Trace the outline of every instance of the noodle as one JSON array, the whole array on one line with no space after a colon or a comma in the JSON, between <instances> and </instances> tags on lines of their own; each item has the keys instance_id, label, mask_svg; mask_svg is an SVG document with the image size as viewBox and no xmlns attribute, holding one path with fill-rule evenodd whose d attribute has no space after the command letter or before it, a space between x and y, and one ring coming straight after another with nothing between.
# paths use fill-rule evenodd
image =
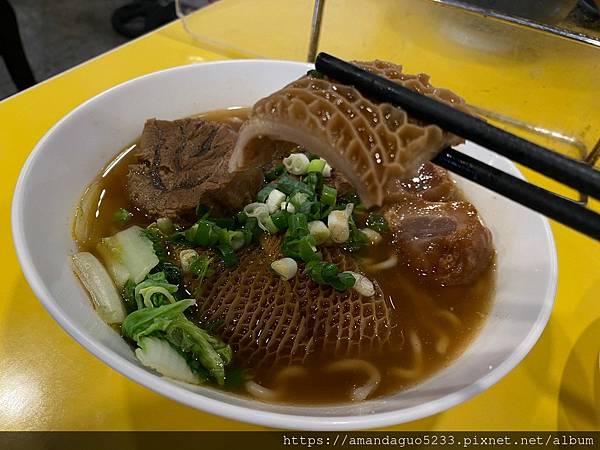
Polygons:
<instances>
[{"instance_id":1,"label":"noodle","mask_svg":"<svg viewBox=\"0 0 600 450\"><path fill-rule=\"evenodd\" d=\"M373 365L365 360L357 359L344 359L331 364L325 369L328 371L343 371L362 370L370 377L364 385L354 388L351 395L351 401L363 401L376 390L381 380L381 376L379 370Z\"/></svg>"},{"instance_id":2,"label":"noodle","mask_svg":"<svg viewBox=\"0 0 600 450\"><path fill-rule=\"evenodd\" d=\"M423 367L423 353L422 344L420 339L415 331L411 329L409 336L409 341L413 350L413 367L409 369L403 368L393 368L389 371L392 375L404 378L411 379L418 377L422 371Z\"/></svg>"},{"instance_id":3,"label":"noodle","mask_svg":"<svg viewBox=\"0 0 600 450\"><path fill-rule=\"evenodd\" d=\"M265 387L251 380L245 383L245 387L247 392L254 397L264 401L271 401L275 400L278 396L276 391Z\"/></svg>"},{"instance_id":4,"label":"noodle","mask_svg":"<svg viewBox=\"0 0 600 450\"><path fill-rule=\"evenodd\" d=\"M308 372L308 370L301 366L296 365L292 366L288 366L280 369L274 380L278 383L283 379L301 376L305 376Z\"/></svg>"},{"instance_id":5,"label":"noodle","mask_svg":"<svg viewBox=\"0 0 600 450\"><path fill-rule=\"evenodd\" d=\"M427 317L423 309L428 308L435 311L433 314L448 323L453 327L457 328L461 325L461 321L453 312L440 308L432 298L426 295L418 295L414 287L407 283L403 283L402 287L408 292L407 296L420 312L422 316ZM435 350L438 354L445 355L450 344L450 336L442 330L437 324L430 321L423 321L423 325L433 333L436 337ZM419 301L415 301L418 296Z\"/></svg>"},{"instance_id":6,"label":"noodle","mask_svg":"<svg viewBox=\"0 0 600 450\"><path fill-rule=\"evenodd\" d=\"M367 272L377 272L389 269L395 267L398 263L398 257L394 254L385 260L381 262L374 264L365 265L364 268Z\"/></svg>"},{"instance_id":7,"label":"noodle","mask_svg":"<svg viewBox=\"0 0 600 450\"><path fill-rule=\"evenodd\" d=\"M440 310L435 314L443 318L447 319L447 321L453 325L453 326L458 327L461 325L461 321L456 314L452 313L451 311L445 310Z\"/></svg>"}]
</instances>

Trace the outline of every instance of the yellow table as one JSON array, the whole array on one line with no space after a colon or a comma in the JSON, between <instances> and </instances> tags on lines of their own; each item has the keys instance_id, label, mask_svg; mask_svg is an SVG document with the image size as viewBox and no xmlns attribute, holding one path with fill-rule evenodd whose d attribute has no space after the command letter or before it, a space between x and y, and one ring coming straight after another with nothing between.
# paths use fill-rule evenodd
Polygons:
<instances>
[{"instance_id":1,"label":"yellow table","mask_svg":"<svg viewBox=\"0 0 600 450\"><path fill-rule=\"evenodd\" d=\"M0 231L0 365L0 430L237 430L258 428L196 411L161 397L129 381L90 355L63 332L37 301L21 273L13 248L10 232L10 207L13 190L20 168L35 144L54 123L83 101L114 85L143 74L172 66L228 58L235 52L226 52L215 45L199 45L186 34L179 21L77 67L0 103ZM562 226L552 223L558 249L560 274L556 304L548 326L536 346L521 364L495 386L467 402L448 411L419 421L394 427L398 430L566 430L600 429L600 377L598 355L600 348L600 245ZM275 0L225 0L197 13L195 18L207 35L243 30L239 38L278 57L287 50L290 58L302 59L307 33L296 32L291 17L305 26L310 19L310 1L282 2ZM323 47L342 55L368 54L382 58L398 58L398 49L390 44L390 33L398 32L395 27L382 25L377 31L379 36L363 36L358 45L343 25L349 14L369 20L389 20L392 1L363 2L357 1L345 13L333 14L323 35ZM577 117L571 102L540 98L537 105L528 100L519 107L521 118L539 116L539 102L545 102L548 109L544 115L549 124L560 123L567 128L581 120L600 117L596 106L591 107L600 83L589 86L590 92L573 89L573 97L590 95L590 106ZM460 81L447 66L446 55L425 52L404 42L401 55L410 70L426 70L433 73L437 83L460 89ZM290 7L288 22L280 18L272 39L264 43L264 15L265 7L276 13ZM492 107L498 96L494 90L461 90L471 102ZM600 120L594 120L579 137L587 143L599 135ZM474 64L472 68L492 86L497 76ZM532 172L524 171L530 180L553 189L558 187ZM420 18L404 13L404 25L415 28ZM287 36L287 48L276 36L288 27L291 31ZM550 76L561 77L565 68L559 63ZM505 70L520 71L516 66ZM519 95L527 96L523 88Z\"/></svg>"}]
</instances>

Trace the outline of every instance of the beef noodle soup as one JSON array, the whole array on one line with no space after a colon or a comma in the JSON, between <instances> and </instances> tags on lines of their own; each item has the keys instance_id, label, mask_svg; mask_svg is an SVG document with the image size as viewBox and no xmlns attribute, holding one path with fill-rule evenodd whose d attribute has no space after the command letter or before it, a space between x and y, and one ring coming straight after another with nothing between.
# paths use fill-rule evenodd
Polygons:
<instances>
[{"instance_id":1,"label":"beef noodle soup","mask_svg":"<svg viewBox=\"0 0 600 450\"><path fill-rule=\"evenodd\" d=\"M396 393L429 377L456 359L481 328L489 311L494 287L494 252L490 233L444 169L420 160L409 177L398 177L387 183L384 194L365 174L368 168L341 171L337 155L324 159L325 150L307 147L300 136L292 140L277 133L272 140L262 128L255 139L247 139L249 151L261 156L236 156L236 145L252 125L253 113L250 109L234 108L174 121L148 120L140 139L115 157L89 186L79 204L74 223L74 235L80 251L73 257L74 267L99 314L130 342L140 362L161 375L192 384L208 384L265 401L311 404L360 401ZM411 121L403 146L420 137L415 131L420 125ZM436 146L455 138L438 133ZM357 161L356 156L345 154L342 159ZM356 186L364 183L360 197ZM353 170L360 176L352 183Z\"/></svg>"}]
</instances>

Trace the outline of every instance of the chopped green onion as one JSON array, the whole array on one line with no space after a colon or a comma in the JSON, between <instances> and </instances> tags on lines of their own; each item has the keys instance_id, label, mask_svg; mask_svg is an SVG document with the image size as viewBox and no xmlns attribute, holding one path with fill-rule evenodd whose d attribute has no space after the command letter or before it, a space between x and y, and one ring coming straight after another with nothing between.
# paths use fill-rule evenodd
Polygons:
<instances>
[{"instance_id":1,"label":"chopped green onion","mask_svg":"<svg viewBox=\"0 0 600 450\"><path fill-rule=\"evenodd\" d=\"M190 267L190 272L195 276L196 280L196 286L194 294L197 298L201 295L203 287L202 284L205 278L213 275L214 271L210 266L212 259L205 254L201 254L192 263Z\"/></svg>"},{"instance_id":2,"label":"chopped green onion","mask_svg":"<svg viewBox=\"0 0 600 450\"><path fill-rule=\"evenodd\" d=\"M234 251L232 247L228 245L220 245L217 247L217 251L223 262L226 267L231 267L237 265L237 258Z\"/></svg>"},{"instance_id":3,"label":"chopped green onion","mask_svg":"<svg viewBox=\"0 0 600 450\"><path fill-rule=\"evenodd\" d=\"M310 78L323 79L324 77L324 75L320 72L315 69L312 69L307 72L307 76L312 77Z\"/></svg>"},{"instance_id":4,"label":"chopped green onion","mask_svg":"<svg viewBox=\"0 0 600 450\"><path fill-rule=\"evenodd\" d=\"M370 228L366 227L360 230L369 240L372 245L379 243L382 239L382 238L381 234Z\"/></svg>"},{"instance_id":5,"label":"chopped green onion","mask_svg":"<svg viewBox=\"0 0 600 450\"><path fill-rule=\"evenodd\" d=\"M349 202L343 211L338 210L334 210L329 213L327 224L331 234L332 241L336 243L344 243L349 239L350 231L349 220L352 214L353 204Z\"/></svg>"},{"instance_id":6,"label":"chopped green onion","mask_svg":"<svg viewBox=\"0 0 600 450\"><path fill-rule=\"evenodd\" d=\"M246 222L248 218L248 216L242 211L238 213L237 212L236 219L237 223L243 226Z\"/></svg>"},{"instance_id":7,"label":"chopped green onion","mask_svg":"<svg viewBox=\"0 0 600 450\"><path fill-rule=\"evenodd\" d=\"M356 281L353 276L347 273L340 273L339 269L335 263L314 260L307 263L305 267L305 273L314 281L319 284L327 284L339 291L344 291L353 286Z\"/></svg>"},{"instance_id":8,"label":"chopped green onion","mask_svg":"<svg viewBox=\"0 0 600 450\"><path fill-rule=\"evenodd\" d=\"M227 230L227 242L235 251L245 246L245 237L243 232L239 230Z\"/></svg>"},{"instance_id":9,"label":"chopped green onion","mask_svg":"<svg viewBox=\"0 0 600 450\"><path fill-rule=\"evenodd\" d=\"M318 173L322 173L325 167L326 163L327 162L323 159L314 159L309 162L307 173L308 172L309 173L313 172Z\"/></svg>"},{"instance_id":10,"label":"chopped green onion","mask_svg":"<svg viewBox=\"0 0 600 450\"><path fill-rule=\"evenodd\" d=\"M294 237L300 237L309 234L308 227L308 221L306 215L301 213L295 213L289 215L288 222L288 229L289 236Z\"/></svg>"},{"instance_id":11,"label":"chopped green onion","mask_svg":"<svg viewBox=\"0 0 600 450\"><path fill-rule=\"evenodd\" d=\"M243 227L243 229L247 232L251 233L252 238L252 242L256 242L262 233L262 231L260 227L259 228L258 219L255 217L248 217L247 221L246 222Z\"/></svg>"},{"instance_id":12,"label":"chopped green onion","mask_svg":"<svg viewBox=\"0 0 600 450\"><path fill-rule=\"evenodd\" d=\"M266 203L267 198L268 198L270 193L275 189L275 185L271 184L269 184L261 189L258 193L257 196L257 201L261 203Z\"/></svg>"},{"instance_id":13,"label":"chopped green onion","mask_svg":"<svg viewBox=\"0 0 600 450\"><path fill-rule=\"evenodd\" d=\"M266 204L261 202L256 202L249 204L244 207L244 213L249 217L254 217L258 218L261 215L268 214L268 208Z\"/></svg>"},{"instance_id":14,"label":"chopped green onion","mask_svg":"<svg viewBox=\"0 0 600 450\"><path fill-rule=\"evenodd\" d=\"M196 233L198 228L198 224L194 224L189 228L184 231L184 235L187 242L194 243Z\"/></svg>"},{"instance_id":15,"label":"chopped green onion","mask_svg":"<svg viewBox=\"0 0 600 450\"><path fill-rule=\"evenodd\" d=\"M202 219L208 217L210 214L211 208L206 205L199 203L196 208L196 215L197 219Z\"/></svg>"},{"instance_id":16,"label":"chopped green onion","mask_svg":"<svg viewBox=\"0 0 600 450\"><path fill-rule=\"evenodd\" d=\"M309 188L311 192L311 194L313 194L318 191L319 188L322 184L323 177L320 173L312 172L305 177L304 177L303 181Z\"/></svg>"},{"instance_id":17,"label":"chopped green onion","mask_svg":"<svg viewBox=\"0 0 600 450\"><path fill-rule=\"evenodd\" d=\"M270 214L271 214L280 209L280 205L284 202L286 198L286 194L285 194L277 189L273 189L269 194L266 200L267 207Z\"/></svg>"},{"instance_id":18,"label":"chopped green onion","mask_svg":"<svg viewBox=\"0 0 600 450\"><path fill-rule=\"evenodd\" d=\"M334 188L330 186L324 185L322 191L321 195L320 200L324 205L327 205L332 207L335 206L336 202L337 194L337 190Z\"/></svg>"},{"instance_id":19,"label":"chopped green onion","mask_svg":"<svg viewBox=\"0 0 600 450\"><path fill-rule=\"evenodd\" d=\"M276 188L286 194L290 195L295 192L303 192L309 194L313 194L314 192L307 184L287 174L283 174L277 181L276 184Z\"/></svg>"},{"instance_id":20,"label":"chopped green onion","mask_svg":"<svg viewBox=\"0 0 600 450\"><path fill-rule=\"evenodd\" d=\"M295 276L297 272L297 264L295 260L291 258L287 257L275 261L271 263L271 269L279 275L285 280L289 280Z\"/></svg>"},{"instance_id":21,"label":"chopped green onion","mask_svg":"<svg viewBox=\"0 0 600 450\"><path fill-rule=\"evenodd\" d=\"M316 220L321 218L321 202L306 202L299 206L298 211L306 215L309 220Z\"/></svg>"},{"instance_id":22,"label":"chopped green onion","mask_svg":"<svg viewBox=\"0 0 600 450\"><path fill-rule=\"evenodd\" d=\"M330 232L326 224L320 220L316 220L308 223L308 228L310 235L314 237L317 246L323 244L328 240L330 236Z\"/></svg>"},{"instance_id":23,"label":"chopped green onion","mask_svg":"<svg viewBox=\"0 0 600 450\"><path fill-rule=\"evenodd\" d=\"M283 164L288 172L294 175L302 175L307 173L308 169L310 163L308 158L305 154L301 153L292 153L287 157L283 159Z\"/></svg>"},{"instance_id":24,"label":"chopped green onion","mask_svg":"<svg viewBox=\"0 0 600 450\"><path fill-rule=\"evenodd\" d=\"M199 256L198 252L193 249L185 249L179 252L179 259L181 267L184 273L191 272L192 265L196 260Z\"/></svg>"},{"instance_id":25,"label":"chopped green onion","mask_svg":"<svg viewBox=\"0 0 600 450\"><path fill-rule=\"evenodd\" d=\"M198 227L194 237L194 243L201 246L208 247L214 246L219 240L220 234L221 229L213 223L209 221L203 219L197 223Z\"/></svg>"},{"instance_id":26,"label":"chopped green onion","mask_svg":"<svg viewBox=\"0 0 600 450\"><path fill-rule=\"evenodd\" d=\"M280 210L275 212L275 213L271 215L271 218L273 222L279 231L285 230L288 226L288 218L290 213L289 213L285 210Z\"/></svg>"},{"instance_id":27,"label":"chopped green onion","mask_svg":"<svg viewBox=\"0 0 600 450\"><path fill-rule=\"evenodd\" d=\"M332 167L326 161L325 166L322 172L323 177L327 178L331 177L332 169Z\"/></svg>"},{"instance_id":28,"label":"chopped green onion","mask_svg":"<svg viewBox=\"0 0 600 450\"><path fill-rule=\"evenodd\" d=\"M349 239L345 242L343 246L344 250L351 252L355 252L359 250L363 247L372 243L369 237L365 232L358 230L353 217L351 215L348 222L350 230L349 235Z\"/></svg>"},{"instance_id":29,"label":"chopped green onion","mask_svg":"<svg viewBox=\"0 0 600 450\"><path fill-rule=\"evenodd\" d=\"M343 289L338 289L338 287L334 286L336 289L340 290L344 290L352 287L356 285L356 280L354 276L345 272L343 272L337 275L339 286L343 287Z\"/></svg>"},{"instance_id":30,"label":"chopped green onion","mask_svg":"<svg viewBox=\"0 0 600 450\"><path fill-rule=\"evenodd\" d=\"M368 216L366 220L366 226L380 233L387 231L389 227L387 221L383 215L371 212Z\"/></svg>"},{"instance_id":31,"label":"chopped green onion","mask_svg":"<svg viewBox=\"0 0 600 450\"><path fill-rule=\"evenodd\" d=\"M277 165L274 168L269 171L265 173L265 179L268 183L269 182L274 180L285 172L285 166L281 163Z\"/></svg>"},{"instance_id":32,"label":"chopped green onion","mask_svg":"<svg viewBox=\"0 0 600 450\"><path fill-rule=\"evenodd\" d=\"M133 214L126 209L124 208L119 208L113 215L113 221L122 224L130 220L133 216Z\"/></svg>"},{"instance_id":33,"label":"chopped green onion","mask_svg":"<svg viewBox=\"0 0 600 450\"><path fill-rule=\"evenodd\" d=\"M156 224L157 228L165 235L171 235L175 230L174 225L171 219L167 217L162 217L158 219L157 218Z\"/></svg>"},{"instance_id":34,"label":"chopped green onion","mask_svg":"<svg viewBox=\"0 0 600 450\"><path fill-rule=\"evenodd\" d=\"M229 229L233 229L235 226L235 221L233 217L229 218L211 218L211 222L212 222L217 226L221 228Z\"/></svg>"},{"instance_id":35,"label":"chopped green onion","mask_svg":"<svg viewBox=\"0 0 600 450\"><path fill-rule=\"evenodd\" d=\"M314 238L311 236L306 236L298 240L298 253L300 257L304 262L308 262L321 259L321 255L316 251L315 242Z\"/></svg>"},{"instance_id":36,"label":"chopped green onion","mask_svg":"<svg viewBox=\"0 0 600 450\"><path fill-rule=\"evenodd\" d=\"M286 256L296 259L300 259L307 262L321 259L321 254L316 251L314 236L306 235L299 238L292 238L288 236L285 237L282 246L282 253Z\"/></svg>"},{"instance_id":37,"label":"chopped green onion","mask_svg":"<svg viewBox=\"0 0 600 450\"><path fill-rule=\"evenodd\" d=\"M302 192L298 192L296 193L290 197L289 202L298 210L303 203L307 202L309 198L308 194Z\"/></svg>"},{"instance_id":38,"label":"chopped green onion","mask_svg":"<svg viewBox=\"0 0 600 450\"><path fill-rule=\"evenodd\" d=\"M373 282L363 275L355 272L347 271L340 274L340 276L349 276L353 277L354 281L352 285L357 292L361 295L366 297L370 297L375 295L375 288Z\"/></svg>"}]
</instances>

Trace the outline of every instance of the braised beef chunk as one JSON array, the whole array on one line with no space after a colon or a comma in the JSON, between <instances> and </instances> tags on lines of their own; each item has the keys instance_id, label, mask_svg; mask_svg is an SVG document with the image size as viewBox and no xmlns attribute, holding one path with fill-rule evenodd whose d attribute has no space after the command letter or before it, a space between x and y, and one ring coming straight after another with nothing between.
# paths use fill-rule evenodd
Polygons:
<instances>
[{"instance_id":1,"label":"braised beef chunk","mask_svg":"<svg viewBox=\"0 0 600 450\"><path fill-rule=\"evenodd\" d=\"M413 202L398 203L384 208L384 215L389 224L397 250L403 260L420 274L434 277L440 284L455 285L471 282L487 268L492 260L493 250L491 233L481 222L474 206L467 202L429 202L417 200Z\"/></svg>"},{"instance_id":2,"label":"braised beef chunk","mask_svg":"<svg viewBox=\"0 0 600 450\"><path fill-rule=\"evenodd\" d=\"M430 162L427 162L420 166L417 172L414 176L404 180L400 180L396 179L387 186L387 191L386 202L391 203L416 197L425 200L435 202L449 201L455 199L456 191L455 184L447 170Z\"/></svg>"},{"instance_id":3,"label":"braised beef chunk","mask_svg":"<svg viewBox=\"0 0 600 450\"><path fill-rule=\"evenodd\" d=\"M239 210L246 204L252 202L262 183L262 171L256 168L234 173L228 172L228 162L238 134L226 124L198 119L186 119L171 121L151 119L146 122L138 147L139 164L130 165L127 180L127 191L132 204L151 217L172 217L182 219L193 219L195 209L199 202L212 207L215 214L226 214Z\"/></svg>"}]
</instances>

